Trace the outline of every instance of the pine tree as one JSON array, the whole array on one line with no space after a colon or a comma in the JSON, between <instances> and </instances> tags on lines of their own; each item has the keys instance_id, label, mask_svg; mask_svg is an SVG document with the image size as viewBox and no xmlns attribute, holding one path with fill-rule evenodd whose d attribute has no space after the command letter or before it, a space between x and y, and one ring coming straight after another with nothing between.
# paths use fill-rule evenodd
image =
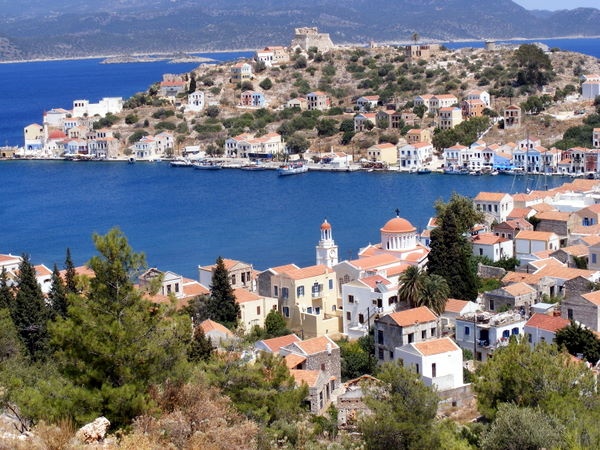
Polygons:
<instances>
[{"instance_id":1,"label":"pine tree","mask_svg":"<svg viewBox=\"0 0 600 450\"><path fill-rule=\"evenodd\" d=\"M21 264L19 265L18 286L11 314L13 321L29 355L35 359L40 358L47 347L48 337L47 323L49 318L49 312L44 300L44 296L37 281L36 276L35 268L30 262L28 255L23 255Z\"/></svg>"},{"instance_id":2,"label":"pine tree","mask_svg":"<svg viewBox=\"0 0 600 450\"><path fill-rule=\"evenodd\" d=\"M64 317L67 315L67 296L66 289L57 266L55 263L54 266L51 281L51 288L48 296L51 303L52 315Z\"/></svg>"},{"instance_id":3,"label":"pine tree","mask_svg":"<svg viewBox=\"0 0 600 450\"><path fill-rule=\"evenodd\" d=\"M210 337L207 338L201 326L196 326L194 332L192 341L188 351L188 360L192 362L196 362L208 360L212 353L213 349L212 342Z\"/></svg>"},{"instance_id":4,"label":"pine tree","mask_svg":"<svg viewBox=\"0 0 600 450\"><path fill-rule=\"evenodd\" d=\"M216 267L213 273L211 283L211 294L207 305L208 309L209 318L218 322L231 329L236 327L240 312L240 308L237 303L229 278L229 274L226 268L222 257L218 257L216 263Z\"/></svg>"},{"instance_id":5,"label":"pine tree","mask_svg":"<svg viewBox=\"0 0 600 450\"><path fill-rule=\"evenodd\" d=\"M68 315L65 319L59 318L50 324L53 345L57 348L54 358L61 373L85 393L77 407L84 411L105 415L110 421L118 426L129 423L133 418L143 413L150 406L149 387L160 383L169 378L175 382L182 380L187 372L187 350L192 337L190 319L177 313L170 308L149 303L131 280L144 269L145 263L144 255L133 252L124 235L117 229L113 229L103 236L95 235L93 239L99 254L91 258L89 265L95 274L85 294L70 295Z\"/></svg>"},{"instance_id":6,"label":"pine tree","mask_svg":"<svg viewBox=\"0 0 600 450\"><path fill-rule=\"evenodd\" d=\"M77 293L76 277L76 273L74 265L71 256L70 248L67 248L66 253L65 264L64 269L65 267L65 283L66 293Z\"/></svg>"},{"instance_id":7,"label":"pine tree","mask_svg":"<svg viewBox=\"0 0 600 450\"><path fill-rule=\"evenodd\" d=\"M5 308L12 309L14 298L13 293L8 283L8 274L4 266L0 275L0 308Z\"/></svg>"}]
</instances>

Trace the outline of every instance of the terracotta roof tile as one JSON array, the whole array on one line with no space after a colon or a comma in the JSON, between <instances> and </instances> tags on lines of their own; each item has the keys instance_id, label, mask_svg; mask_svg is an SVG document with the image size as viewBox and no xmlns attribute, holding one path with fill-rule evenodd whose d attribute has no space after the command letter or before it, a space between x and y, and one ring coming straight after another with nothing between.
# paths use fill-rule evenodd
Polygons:
<instances>
[{"instance_id":1,"label":"terracotta roof tile","mask_svg":"<svg viewBox=\"0 0 600 450\"><path fill-rule=\"evenodd\" d=\"M426 356L439 354L448 352L453 351L460 350L457 344L453 342L451 338L445 337L443 338L430 340L422 342L417 343L413 343L412 346L419 351L422 355Z\"/></svg>"},{"instance_id":2,"label":"terracotta roof tile","mask_svg":"<svg viewBox=\"0 0 600 450\"><path fill-rule=\"evenodd\" d=\"M297 347L306 355L311 355L327 351L331 349L340 348L331 339L326 336L321 336L301 341L299 341L292 343Z\"/></svg>"},{"instance_id":3,"label":"terracotta roof tile","mask_svg":"<svg viewBox=\"0 0 600 450\"><path fill-rule=\"evenodd\" d=\"M316 370L299 370L293 369L289 372L294 378L297 384L301 386L304 382L310 387L315 387L317 383L320 373L320 371Z\"/></svg>"},{"instance_id":4,"label":"terracotta roof tile","mask_svg":"<svg viewBox=\"0 0 600 450\"><path fill-rule=\"evenodd\" d=\"M510 284L501 289L513 296L525 295L537 292L534 288L523 282L516 283Z\"/></svg>"},{"instance_id":5,"label":"terracotta roof tile","mask_svg":"<svg viewBox=\"0 0 600 450\"><path fill-rule=\"evenodd\" d=\"M205 334L207 334L211 331L217 331L221 332L230 337L232 337L235 335L231 331L222 325L216 322L209 319L207 319L202 322L198 325L201 327Z\"/></svg>"},{"instance_id":6,"label":"terracotta roof tile","mask_svg":"<svg viewBox=\"0 0 600 450\"><path fill-rule=\"evenodd\" d=\"M295 342L299 342L300 338L294 334L287 335L274 338L263 340L262 342L270 351L274 353L278 353L281 347L283 347Z\"/></svg>"},{"instance_id":7,"label":"terracotta roof tile","mask_svg":"<svg viewBox=\"0 0 600 450\"><path fill-rule=\"evenodd\" d=\"M555 237L557 237L555 233L550 232L522 230L516 235L515 239L521 239L537 241L544 241L546 242Z\"/></svg>"},{"instance_id":8,"label":"terracotta roof tile","mask_svg":"<svg viewBox=\"0 0 600 450\"><path fill-rule=\"evenodd\" d=\"M508 195L507 193L485 192L481 192L473 199L476 201L498 202L500 202L504 197Z\"/></svg>"},{"instance_id":9,"label":"terracotta roof tile","mask_svg":"<svg viewBox=\"0 0 600 450\"><path fill-rule=\"evenodd\" d=\"M413 325L416 323L421 323L433 321L437 320L437 316L428 308L424 306L420 307L414 308L389 314L389 317L400 326L406 326Z\"/></svg>"},{"instance_id":10,"label":"terracotta roof tile","mask_svg":"<svg viewBox=\"0 0 600 450\"><path fill-rule=\"evenodd\" d=\"M234 289L234 294L236 301L237 304L256 301L261 299L262 297L259 296L245 289L239 288L238 289Z\"/></svg>"},{"instance_id":11,"label":"terracotta roof tile","mask_svg":"<svg viewBox=\"0 0 600 450\"><path fill-rule=\"evenodd\" d=\"M526 322L525 326L542 329L547 331L554 332L567 326L571 323L569 320L562 317L536 313Z\"/></svg>"},{"instance_id":12,"label":"terracotta roof tile","mask_svg":"<svg viewBox=\"0 0 600 450\"><path fill-rule=\"evenodd\" d=\"M303 356L291 353L291 354L286 355L284 358L286 365L289 369L294 369L299 365L306 361L307 358Z\"/></svg>"},{"instance_id":13,"label":"terracotta roof tile","mask_svg":"<svg viewBox=\"0 0 600 450\"><path fill-rule=\"evenodd\" d=\"M450 298L448 298L446 304L445 308L445 312L456 313L460 313L470 302L466 300L462 300Z\"/></svg>"},{"instance_id":14,"label":"terracotta roof tile","mask_svg":"<svg viewBox=\"0 0 600 450\"><path fill-rule=\"evenodd\" d=\"M598 306L600 306L600 291L594 291L594 292L583 294L582 297L594 304Z\"/></svg>"}]
</instances>

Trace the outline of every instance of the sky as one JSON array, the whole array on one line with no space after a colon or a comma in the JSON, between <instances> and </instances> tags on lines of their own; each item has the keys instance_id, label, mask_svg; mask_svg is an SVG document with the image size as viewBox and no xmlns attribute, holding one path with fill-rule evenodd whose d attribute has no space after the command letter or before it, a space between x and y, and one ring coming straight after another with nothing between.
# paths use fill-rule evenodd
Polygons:
<instances>
[{"instance_id":1,"label":"sky","mask_svg":"<svg viewBox=\"0 0 600 450\"><path fill-rule=\"evenodd\" d=\"M562 0L512 0L516 3L529 10L538 9L547 10L574 9L580 7L587 7L600 8L600 0L572 0L568 1Z\"/></svg>"}]
</instances>

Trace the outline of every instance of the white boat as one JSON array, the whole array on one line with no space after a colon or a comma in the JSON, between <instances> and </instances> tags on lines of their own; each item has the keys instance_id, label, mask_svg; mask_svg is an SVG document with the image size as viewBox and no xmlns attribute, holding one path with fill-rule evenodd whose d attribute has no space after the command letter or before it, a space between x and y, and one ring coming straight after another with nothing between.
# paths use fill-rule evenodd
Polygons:
<instances>
[{"instance_id":1,"label":"white boat","mask_svg":"<svg viewBox=\"0 0 600 450\"><path fill-rule=\"evenodd\" d=\"M217 162L213 161L199 161L201 162L194 163L192 164L194 168L194 169L203 170L218 170L222 169L223 166Z\"/></svg>"},{"instance_id":2,"label":"white boat","mask_svg":"<svg viewBox=\"0 0 600 450\"><path fill-rule=\"evenodd\" d=\"M291 175L304 173L308 171L308 167L302 163L296 162L294 163L290 163L285 165L278 168L278 174L281 176Z\"/></svg>"},{"instance_id":3,"label":"white boat","mask_svg":"<svg viewBox=\"0 0 600 450\"><path fill-rule=\"evenodd\" d=\"M192 165L192 163L188 160L180 158L173 160L170 162L170 166L173 167L181 168L182 167L191 167Z\"/></svg>"},{"instance_id":4,"label":"white boat","mask_svg":"<svg viewBox=\"0 0 600 450\"><path fill-rule=\"evenodd\" d=\"M130 156L128 159L128 163L131 164L135 163L136 162L136 158L134 156Z\"/></svg>"}]
</instances>

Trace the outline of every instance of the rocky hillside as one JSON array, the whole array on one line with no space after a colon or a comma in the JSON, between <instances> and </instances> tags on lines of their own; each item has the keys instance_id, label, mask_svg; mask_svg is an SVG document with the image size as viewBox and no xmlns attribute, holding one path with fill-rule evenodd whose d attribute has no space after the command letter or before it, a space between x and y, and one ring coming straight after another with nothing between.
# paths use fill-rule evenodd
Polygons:
<instances>
[{"instance_id":1,"label":"rocky hillside","mask_svg":"<svg viewBox=\"0 0 600 450\"><path fill-rule=\"evenodd\" d=\"M347 0L341 9L335 0L280 1L262 0L216 0L209 2L197 0L172 1L168 0L130 1L109 0L102 2L64 0L40 7L40 0L24 0L17 3L10 0L0 0L0 7L3 12L0 22L1 38L7 39L6 45L0 46L0 60L118 54L256 48L266 45L288 45L293 28L301 26L317 26L324 32L329 32L336 43L400 42L410 40L414 32L428 40L487 39L546 37L574 35L600 35L600 10L587 8L559 11L545 15L529 12L510 0L483 2L476 0L400 0L392 2L381 0Z\"/></svg>"},{"instance_id":2,"label":"rocky hillside","mask_svg":"<svg viewBox=\"0 0 600 450\"><path fill-rule=\"evenodd\" d=\"M177 100L177 105L162 104L156 95L156 88L131 100L114 126L124 143L142 134L154 134L164 129L171 129L176 135L177 153L187 145L199 145L204 148L217 149L227 137L246 132L256 133L279 132L287 139L306 139L309 147L323 151L333 148L360 156L369 146L382 141L401 142L410 125L401 130L383 130L376 127L372 130L350 135L343 132L356 113L354 106L357 96L378 94L385 104L393 103L397 109L411 109L414 96L420 94L452 93L460 100L467 91L475 88L485 90L493 94L490 114L499 113L510 103L521 104L530 96L549 95L551 102L541 114L526 116L523 129L508 131L494 126L484 139L489 143L515 141L523 138L526 131L541 138L542 144L548 147L561 138L566 128L580 124L586 114L574 114L574 111L594 112L591 102L580 102L571 94L579 90L579 73L599 73L600 63L596 58L569 52L555 51L548 54L556 78L541 90L513 87L516 71L513 49L503 48L493 51L480 49L444 50L431 60L408 61L399 48L385 47L372 49L356 48L339 49L324 55L316 54L308 55L305 67L301 57L278 68L266 68L255 73L254 79L243 86L229 82L230 64L201 66L184 77L196 79L197 89L205 92L208 104L217 104L196 115L183 112L184 96ZM301 96L316 89L326 91L332 99L332 109L322 115L283 109L284 103L292 97ZM269 107L260 110L239 108L239 100L242 89L253 89L265 93ZM414 126L427 126L433 123L433 118L424 115Z\"/></svg>"}]
</instances>

